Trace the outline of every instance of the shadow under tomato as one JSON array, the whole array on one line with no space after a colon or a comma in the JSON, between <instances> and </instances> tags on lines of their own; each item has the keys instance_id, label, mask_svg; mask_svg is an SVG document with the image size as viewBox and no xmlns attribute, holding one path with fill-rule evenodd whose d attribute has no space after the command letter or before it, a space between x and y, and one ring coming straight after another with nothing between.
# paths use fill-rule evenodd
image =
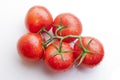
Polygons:
<instances>
[{"instance_id":1,"label":"shadow under tomato","mask_svg":"<svg viewBox=\"0 0 120 80\"><path fill-rule=\"evenodd\" d=\"M62 73L64 72L59 72L51 71L44 63L43 59L39 60L41 61L35 62L31 62L23 60L20 60L20 62L22 66L23 67L24 67L29 70L34 70L41 74L41 73L47 76L54 76Z\"/></svg>"},{"instance_id":2,"label":"shadow under tomato","mask_svg":"<svg viewBox=\"0 0 120 80\"><path fill-rule=\"evenodd\" d=\"M94 69L97 69L97 66L93 67L90 67L83 65L79 66L75 66L75 68L78 70L76 71L80 71L82 73L91 73L97 70Z\"/></svg>"}]
</instances>

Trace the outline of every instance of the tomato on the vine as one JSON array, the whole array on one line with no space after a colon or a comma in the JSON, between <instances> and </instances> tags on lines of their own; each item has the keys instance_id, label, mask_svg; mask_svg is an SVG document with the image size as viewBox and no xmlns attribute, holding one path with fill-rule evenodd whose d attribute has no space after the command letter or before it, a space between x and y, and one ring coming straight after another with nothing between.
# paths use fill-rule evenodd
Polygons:
<instances>
[{"instance_id":1,"label":"tomato on the vine","mask_svg":"<svg viewBox=\"0 0 120 80\"><path fill-rule=\"evenodd\" d=\"M44 27L47 29L45 30L50 30L51 26L52 22L53 24L53 19L51 14L50 13L45 7L39 6L32 6L34 7L30 8L26 15L26 17L25 21L27 29L31 32L34 32L35 33L42 29Z\"/></svg>"},{"instance_id":2,"label":"tomato on the vine","mask_svg":"<svg viewBox=\"0 0 120 80\"><path fill-rule=\"evenodd\" d=\"M55 34L55 33L58 27L59 28L63 28L57 32L58 35L63 36L73 35L77 36L81 34L82 30L82 25L80 21L77 17L70 13L63 13L59 15L58 15L53 22L53 29L52 30L54 34ZM75 38L67 38L69 39L65 39L64 41L69 43L75 40Z\"/></svg>"},{"instance_id":3,"label":"tomato on the vine","mask_svg":"<svg viewBox=\"0 0 120 80\"><path fill-rule=\"evenodd\" d=\"M45 63L48 67L49 68L54 71L64 71L72 67L74 59L74 58L73 54L72 49L68 43L64 42L62 42L62 51L60 52L55 48L57 47L58 49L60 45L59 41L55 41L57 42L54 42L49 45L48 46L45 51L44 57L44 61Z\"/></svg>"},{"instance_id":4,"label":"tomato on the vine","mask_svg":"<svg viewBox=\"0 0 120 80\"><path fill-rule=\"evenodd\" d=\"M46 66L50 69L54 71L65 71L71 68L72 67L74 62L76 62L78 66L85 65L83 66L92 67L98 65L102 60L104 56L104 50L103 46L101 42L95 38L91 37L84 37L80 36L82 32L82 25L79 19L74 15L70 13L64 13L60 14L53 20L51 13L44 7L42 6L34 6L30 8L26 15L25 21L26 27L29 31L30 32L24 35L18 40L17 47L18 53L23 59L34 62L37 61L38 61L43 57L44 62ZM76 40L77 39L73 47L73 49L69 43L74 41ZM41 33L45 33L50 37L42 37L45 36ZM53 33L52 35L49 31L52 27L52 31Z\"/></svg>"},{"instance_id":5,"label":"tomato on the vine","mask_svg":"<svg viewBox=\"0 0 120 80\"><path fill-rule=\"evenodd\" d=\"M100 63L104 56L104 49L102 43L95 38L91 37L82 37L81 40L79 40L75 43L74 48L74 53L75 59L77 59L78 64L79 62L83 65L91 67L92 66L94 66ZM83 49L84 47L84 51Z\"/></svg>"},{"instance_id":6,"label":"tomato on the vine","mask_svg":"<svg viewBox=\"0 0 120 80\"><path fill-rule=\"evenodd\" d=\"M24 35L18 40L17 47L18 52L23 59L30 61L36 61L40 60L43 54L43 52L42 39L41 35L34 33L28 33Z\"/></svg>"}]
</instances>

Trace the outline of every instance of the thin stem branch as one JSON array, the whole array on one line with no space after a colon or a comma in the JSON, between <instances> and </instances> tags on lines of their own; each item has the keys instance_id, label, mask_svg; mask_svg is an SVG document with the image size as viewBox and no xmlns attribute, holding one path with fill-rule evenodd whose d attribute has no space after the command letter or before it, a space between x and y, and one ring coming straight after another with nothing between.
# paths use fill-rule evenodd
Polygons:
<instances>
[{"instance_id":1,"label":"thin stem branch","mask_svg":"<svg viewBox=\"0 0 120 80\"><path fill-rule=\"evenodd\" d=\"M84 53L86 50L83 45L82 42L82 37L79 38L80 42L80 46L82 49Z\"/></svg>"},{"instance_id":2,"label":"thin stem branch","mask_svg":"<svg viewBox=\"0 0 120 80\"><path fill-rule=\"evenodd\" d=\"M44 28L41 30L46 33L46 34L50 36L50 38L54 37Z\"/></svg>"},{"instance_id":3,"label":"thin stem branch","mask_svg":"<svg viewBox=\"0 0 120 80\"><path fill-rule=\"evenodd\" d=\"M62 50L62 44L63 38L61 38L60 43L59 51L61 54Z\"/></svg>"},{"instance_id":4,"label":"thin stem branch","mask_svg":"<svg viewBox=\"0 0 120 80\"><path fill-rule=\"evenodd\" d=\"M82 53L82 56L78 64L76 65L78 66L82 63L84 59L87 54L88 53Z\"/></svg>"},{"instance_id":5,"label":"thin stem branch","mask_svg":"<svg viewBox=\"0 0 120 80\"><path fill-rule=\"evenodd\" d=\"M52 40L53 42L53 38L51 38L47 40L44 44L45 48Z\"/></svg>"},{"instance_id":6,"label":"thin stem branch","mask_svg":"<svg viewBox=\"0 0 120 80\"><path fill-rule=\"evenodd\" d=\"M91 40L89 40L87 45L86 48L87 50L88 48L88 47L93 40L92 38Z\"/></svg>"}]
</instances>

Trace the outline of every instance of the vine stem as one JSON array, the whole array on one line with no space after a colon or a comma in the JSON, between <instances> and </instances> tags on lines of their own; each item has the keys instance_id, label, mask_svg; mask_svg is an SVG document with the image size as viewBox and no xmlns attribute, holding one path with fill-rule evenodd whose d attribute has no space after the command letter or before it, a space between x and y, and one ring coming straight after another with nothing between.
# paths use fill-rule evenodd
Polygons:
<instances>
[{"instance_id":1,"label":"vine stem","mask_svg":"<svg viewBox=\"0 0 120 80\"><path fill-rule=\"evenodd\" d=\"M57 51L55 55L60 54L63 61L64 61L63 57L63 53L66 52L62 50L62 44L63 40L67 39L68 38L72 38L79 39L80 40L80 44L78 45L82 50L81 54L75 59L75 62L79 60L78 66L79 65L83 62L83 61L85 57L87 54L87 53L91 52L89 53L96 53L88 50L88 46L89 46L93 39L91 39L88 43L86 47L83 46L82 41L82 37L81 36L73 35L62 36L61 33L64 28L67 28L67 26L64 26L62 23L62 17L60 20L60 24L58 25L52 25L55 26L57 28L54 35L51 35L45 28L45 27L41 29L41 30L36 33L41 34L44 32L50 37L47 41L42 43L44 48L46 48L49 43L56 39L59 39L60 40L58 49L55 45L55 47ZM58 33L59 31L59 35Z\"/></svg>"},{"instance_id":2,"label":"vine stem","mask_svg":"<svg viewBox=\"0 0 120 80\"><path fill-rule=\"evenodd\" d=\"M59 52L62 52L62 41L65 39L69 38L73 38L80 39L82 37L80 36L71 35L65 36L60 36L56 34L57 35L52 35L44 28L42 29L37 33L42 34L40 33L44 32L50 37L47 41L43 43L43 47L44 45L45 49L47 45L55 39L60 39L60 47L58 48L60 48ZM56 31L56 32L57 33L59 30Z\"/></svg>"},{"instance_id":3,"label":"vine stem","mask_svg":"<svg viewBox=\"0 0 120 80\"><path fill-rule=\"evenodd\" d=\"M49 35L50 39L46 40L48 41L44 43L45 48L47 45L48 44L55 39L60 39L60 43L61 41L60 45L64 39L71 38L77 38L78 39L82 37L80 36L71 35L65 36L61 36L57 35L53 36L46 30L45 29L44 27L41 32L43 31L44 32L48 35ZM60 48L61 50L61 47Z\"/></svg>"},{"instance_id":4,"label":"vine stem","mask_svg":"<svg viewBox=\"0 0 120 80\"><path fill-rule=\"evenodd\" d=\"M62 44L63 38L61 38L60 43L59 51L61 54L62 50Z\"/></svg>"},{"instance_id":5,"label":"vine stem","mask_svg":"<svg viewBox=\"0 0 120 80\"><path fill-rule=\"evenodd\" d=\"M50 36L50 38L54 37L44 28L41 30L46 33L46 34Z\"/></svg>"}]
</instances>

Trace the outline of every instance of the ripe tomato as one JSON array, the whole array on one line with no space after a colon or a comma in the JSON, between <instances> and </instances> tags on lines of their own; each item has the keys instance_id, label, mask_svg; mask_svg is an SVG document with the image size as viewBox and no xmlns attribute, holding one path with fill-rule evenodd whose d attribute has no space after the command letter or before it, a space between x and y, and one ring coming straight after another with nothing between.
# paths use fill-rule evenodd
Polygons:
<instances>
[{"instance_id":1,"label":"ripe tomato","mask_svg":"<svg viewBox=\"0 0 120 80\"><path fill-rule=\"evenodd\" d=\"M19 39L17 46L18 53L19 53L22 58L30 61L37 61L41 59L39 58L41 58L43 54L42 39L41 35L34 33L28 33L24 35Z\"/></svg>"},{"instance_id":2,"label":"ripe tomato","mask_svg":"<svg viewBox=\"0 0 120 80\"><path fill-rule=\"evenodd\" d=\"M62 42L62 51L67 51L69 52L64 52L60 53L63 55L63 59L62 56L60 54L56 54L56 52L58 52L54 45L56 45L59 49L60 43L59 45L59 41L57 41L52 43L46 48L44 56L44 61L45 63L51 70L56 71L64 71L72 67L74 59L73 52L72 54L72 49L68 43Z\"/></svg>"},{"instance_id":3,"label":"ripe tomato","mask_svg":"<svg viewBox=\"0 0 120 80\"><path fill-rule=\"evenodd\" d=\"M75 35L77 35L77 36L81 34L82 30L82 25L78 18L72 14L68 13L63 13L59 15L58 15L55 19L53 23L54 25L62 26L63 27L67 27L63 29L61 31L61 36ZM69 43L70 42L74 41L76 39L72 38L67 38L69 39L65 39L64 41ZM52 30L55 35L56 27L54 26ZM58 35L60 35L60 31L58 31Z\"/></svg>"},{"instance_id":4,"label":"ripe tomato","mask_svg":"<svg viewBox=\"0 0 120 80\"><path fill-rule=\"evenodd\" d=\"M26 20L25 21L27 29L31 32L35 32L34 33L38 32L41 28L45 27L47 29L45 30L50 30L51 26L51 25L53 21L52 15L50 13L45 7L39 6L35 6L31 8L30 9L27 14L26 16Z\"/></svg>"},{"instance_id":5,"label":"ripe tomato","mask_svg":"<svg viewBox=\"0 0 120 80\"><path fill-rule=\"evenodd\" d=\"M86 65L90 67L91 65L92 67L100 63L103 58L104 54L104 49L102 44L101 43L101 42L94 38L90 37L82 37L81 40L81 42L84 48L85 48L88 44L88 48L89 52L87 53L86 54L82 62L83 65ZM83 50L79 45L80 45L80 40L78 40L74 46L74 55L76 59L79 55L83 55L85 54L82 54ZM82 57L80 57L77 62L80 62L81 58ZM91 44L90 42L89 46L88 43L92 38Z\"/></svg>"}]
</instances>

